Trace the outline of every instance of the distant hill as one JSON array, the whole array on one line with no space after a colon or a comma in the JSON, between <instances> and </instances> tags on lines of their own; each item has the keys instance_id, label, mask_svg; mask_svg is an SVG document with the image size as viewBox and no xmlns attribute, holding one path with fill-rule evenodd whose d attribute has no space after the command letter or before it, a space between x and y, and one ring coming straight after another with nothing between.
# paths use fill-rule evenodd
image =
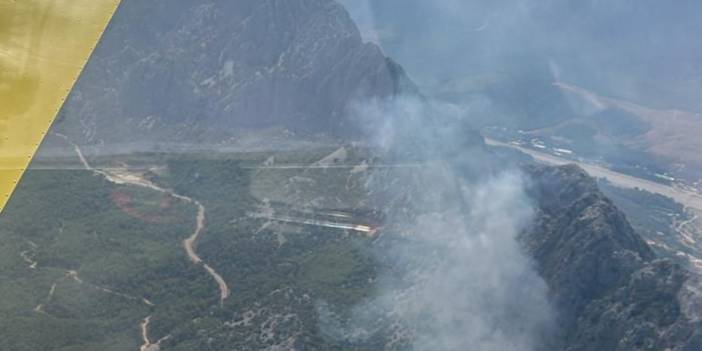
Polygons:
<instances>
[{"instance_id":1,"label":"distant hill","mask_svg":"<svg viewBox=\"0 0 702 351\"><path fill-rule=\"evenodd\" d=\"M521 57L530 56L541 65L551 64L558 79L580 85L609 96L625 99L656 108L676 108L702 112L700 93L702 86L702 69L699 64L702 50L695 40L702 31L702 23L699 19L702 3L695 0L681 0L674 3L651 0L624 0L613 2L594 0L528 0L515 2L511 0L439 1L407 0L341 0L363 24L363 32L370 32L388 54L403 63L412 77L423 87L436 85L447 80L516 68L526 71L542 69L531 62L524 62Z\"/></svg>"}]
</instances>

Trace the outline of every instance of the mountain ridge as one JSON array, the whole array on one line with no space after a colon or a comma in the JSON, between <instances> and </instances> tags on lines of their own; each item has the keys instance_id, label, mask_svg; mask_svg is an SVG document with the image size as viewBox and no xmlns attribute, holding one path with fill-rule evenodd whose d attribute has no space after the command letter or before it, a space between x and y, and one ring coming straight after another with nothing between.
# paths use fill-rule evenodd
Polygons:
<instances>
[{"instance_id":1,"label":"mountain ridge","mask_svg":"<svg viewBox=\"0 0 702 351\"><path fill-rule=\"evenodd\" d=\"M522 239L528 251L538 264L540 274L547 282L559 311L558 318L562 327L559 333L564 350L697 350L702 344L699 321L683 313L685 301L681 299L686 290L686 284L696 284L697 277L669 260L658 258L640 236L633 230L622 212L600 192L595 181L576 165L558 167L532 166L525 168L535 183L531 189L539 204L537 220L532 229ZM687 312L699 314L699 309Z\"/></svg>"},{"instance_id":2,"label":"mountain ridge","mask_svg":"<svg viewBox=\"0 0 702 351\"><path fill-rule=\"evenodd\" d=\"M344 8L333 0L305 0L292 3L280 0L245 0L233 2L210 0L205 2L167 1L144 2L129 0L123 1L59 116L54 130L70 136L80 144L108 144L116 142L192 142L232 144L248 131L274 128L295 133L343 136L358 135L362 127L350 117L349 109L354 101L394 96L412 85L400 66L385 57L377 45L362 42L360 34Z\"/></svg>"},{"instance_id":3,"label":"mountain ridge","mask_svg":"<svg viewBox=\"0 0 702 351\"><path fill-rule=\"evenodd\" d=\"M364 42L345 10L333 0L303 0L293 3L283 0L209 1L196 4L185 0L144 2L125 0L61 114L55 128L79 144L109 146L113 143L166 142L201 143L228 145L250 131L281 129L283 134L328 134L340 138L358 135L363 131L347 110L353 102L369 98L384 98L417 91L400 65L385 56L378 46ZM696 278L676 265L657 258L615 205L600 192L593 179L575 166L553 167L531 166L524 169L534 182L529 189L537 204L536 222L521 238L551 292L561 327L554 341L565 350L645 350L649 349L698 350L702 342L699 320L689 316L683 297L687 285ZM461 159L468 151L463 145L452 145L429 156ZM468 132L450 130L428 138L430 142L441 139L454 140L454 132L465 137ZM482 157L483 145L472 148L476 157Z\"/></svg>"}]
</instances>

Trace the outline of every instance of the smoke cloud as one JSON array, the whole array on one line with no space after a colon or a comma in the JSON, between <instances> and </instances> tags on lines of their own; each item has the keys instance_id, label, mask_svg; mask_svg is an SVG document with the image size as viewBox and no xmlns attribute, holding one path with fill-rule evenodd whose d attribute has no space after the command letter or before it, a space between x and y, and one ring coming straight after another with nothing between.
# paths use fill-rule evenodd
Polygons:
<instances>
[{"instance_id":1,"label":"smoke cloud","mask_svg":"<svg viewBox=\"0 0 702 351\"><path fill-rule=\"evenodd\" d=\"M386 101L367 101L356 106L357 118L375 137L375 145L384 161L419 166L373 170L366 180L367 189L387 220L373 252L381 267L376 297L354 308L349 318L337 315L332 308L320 303L321 329L331 337L352 342L375 340L377 335L393 335L389 349L444 350L527 350L555 349L548 341L555 331L555 313L549 303L547 286L521 248L519 238L533 220L534 208L525 191L527 181L517 169L497 162L467 125L480 126L499 124L496 120L515 128L536 129L592 112L583 111L552 85L556 81L568 82L607 95L659 106L677 106L702 112L698 91L702 89L702 79L680 79L700 75L693 61L702 53L685 33L702 32L702 24L695 16L702 8L699 2L684 0L674 6L656 0L586 1L539 0L338 0L348 8L366 40L379 44L387 55L400 63L429 99L406 96Z\"/></svg>"},{"instance_id":2,"label":"smoke cloud","mask_svg":"<svg viewBox=\"0 0 702 351\"><path fill-rule=\"evenodd\" d=\"M525 192L525 179L516 168L506 169L495 164L483 148L480 137L466 131L460 123L466 111L454 105L436 103L413 97L403 97L388 101L373 101L358 105L357 113L361 121L373 126L375 143L383 160L413 166L374 170L366 177L366 189L377 206L385 210L386 222L372 252L381 267L377 284L379 290L376 297L354 308L349 319L334 314L329 306L320 303L321 329L328 336L350 342L367 342L379 334L392 335L388 349L445 350L535 350L540 348L551 328L554 314L547 299L547 287L535 270L532 262L522 251L517 237L529 225L534 213L531 201Z\"/></svg>"}]
</instances>

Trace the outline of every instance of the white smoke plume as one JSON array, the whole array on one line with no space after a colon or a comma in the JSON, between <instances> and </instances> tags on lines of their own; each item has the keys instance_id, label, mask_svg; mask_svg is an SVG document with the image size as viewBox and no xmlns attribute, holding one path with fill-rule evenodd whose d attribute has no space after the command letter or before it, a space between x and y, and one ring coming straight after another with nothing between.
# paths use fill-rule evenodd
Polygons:
<instances>
[{"instance_id":1,"label":"white smoke plume","mask_svg":"<svg viewBox=\"0 0 702 351\"><path fill-rule=\"evenodd\" d=\"M379 292L376 297L356 307L349 320L343 321L321 304L322 330L328 335L349 341L367 340L378 332L394 335L387 349L444 350L538 350L551 326L553 314L547 299L547 286L537 274L530 259L522 251L517 237L532 220L533 208L525 190L525 181L517 169L492 171L481 148L465 141L474 135L460 133L460 111L452 106L432 104L417 98L400 98L392 101L366 103L357 109L368 121L375 120L377 145L390 157L398 157L408 162L404 150L412 150L412 162L420 162L422 167L378 170L368 176L367 189L377 202L386 209L387 222L373 252L380 265ZM487 173L476 177L474 173L483 166Z\"/></svg>"}]
</instances>

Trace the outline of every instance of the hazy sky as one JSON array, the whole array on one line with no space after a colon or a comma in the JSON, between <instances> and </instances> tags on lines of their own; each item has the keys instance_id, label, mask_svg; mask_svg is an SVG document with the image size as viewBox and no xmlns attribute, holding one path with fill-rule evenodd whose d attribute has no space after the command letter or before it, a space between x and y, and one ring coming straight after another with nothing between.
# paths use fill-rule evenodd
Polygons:
<instances>
[{"instance_id":1,"label":"hazy sky","mask_svg":"<svg viewBox=\"0 0 702 351\"><path fill-rule=\"evenodd\" d=\"M560 67L562 78L610 94L661 104L702 107L700 91L702 87L702 47L697 40L702 34L702 2L693 0L668 1L646 0L441 0L341 0L351 13L367 39L379 43L388 55L400 62L420 85L429 86L454 78L481 72L519 68L528 69L533 64L548 65L549 61Z\"/></svg>"}]
</instances>

